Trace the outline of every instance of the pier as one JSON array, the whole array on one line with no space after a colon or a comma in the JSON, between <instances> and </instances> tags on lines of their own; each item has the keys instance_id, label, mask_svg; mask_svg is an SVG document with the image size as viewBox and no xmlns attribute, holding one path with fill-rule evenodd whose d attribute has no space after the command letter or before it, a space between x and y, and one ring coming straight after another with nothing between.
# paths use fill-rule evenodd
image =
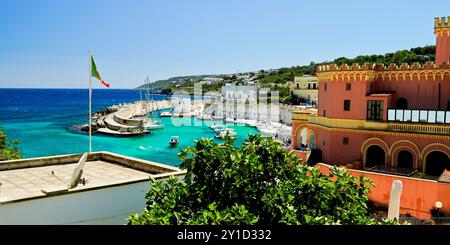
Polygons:
<instances>
[{"instance_id":1,"label":"pier","mask_svg":"<svg viewBox=\"0 0 450 245\"><path fill-rule=\"evenodd\" d=\"M145 126L148 114L153 111L171 108L171 103L168 101L140 101L135 103L122 105L114 105L102 111L94 113L93 116L92 127L93 133L124 137L131 136L136 136L151 133ZM88 124L81 127L82 132L90 130Z\"/></svg>"}]
</instances>

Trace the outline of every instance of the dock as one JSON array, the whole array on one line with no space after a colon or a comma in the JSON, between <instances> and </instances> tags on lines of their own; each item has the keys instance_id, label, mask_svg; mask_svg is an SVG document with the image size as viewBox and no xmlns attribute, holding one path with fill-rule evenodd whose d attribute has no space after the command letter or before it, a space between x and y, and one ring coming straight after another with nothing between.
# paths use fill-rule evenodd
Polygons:
<instances>
[{"instance_id":1,"label":"dock","mask_svg":"<svg viewBox=\"0 0 450 245\"><path fill-rule=\"evenodd\" d=\"M145 119L150 112L158 110L167 109L172 107L170 101L152 101L148 102L144 101L140 101L132 104L118 105L112 106L100 112L93 113L92 132L102 134L121 137L140 136L151 132L145 128ZM89 131L88 125L81 126L81 131Z\"/></svg>"}]
</instances>

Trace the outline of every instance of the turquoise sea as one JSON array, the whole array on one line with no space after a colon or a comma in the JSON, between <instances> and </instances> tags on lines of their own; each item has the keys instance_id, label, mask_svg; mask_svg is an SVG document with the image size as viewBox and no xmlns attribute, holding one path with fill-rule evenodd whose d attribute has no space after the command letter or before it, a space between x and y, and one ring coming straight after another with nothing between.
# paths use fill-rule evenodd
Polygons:
<instances>
[{"instance_id":1,"label":"turquoise sea","mask_svg":"<svg viewBox=\"0 0 450 245\"><path fill-rule=\"evenodd\" d=\"M35 157L65 154L82 153L88 151L88 135L79 131L78 126L87 123L88 115L88 91L83 89L0 89L0 125L7 134L10 140L15 139L21 141L20 148L23 157ZM177 156L179 150L194 144L194 140L203 137L213 138L214 134L207 126L213 123L223 123L211 121L200 122L193 118L160 118L165 127L163 129L153 130L151 134L136 137L126 138L113 137L100 135L93 135L93 151L108 151L162 163L178 166L180 162ZM135 102L141 98L138 90L105 89L93 90L93 111L101 110L114 104ZM254 134L259 133L256 129L245 126L228 124L229 128L234 128L236 133L236 145L240 145L247 138L249 133ZM168 142L171 136L180 136L180 144L174 148L170 148ZM169 99L169 97L156 95L155 99L161 100ZM171 120L176 120L174 124ZM185 126L176 126L181 124Z\"/></svg>"}]
</instances>

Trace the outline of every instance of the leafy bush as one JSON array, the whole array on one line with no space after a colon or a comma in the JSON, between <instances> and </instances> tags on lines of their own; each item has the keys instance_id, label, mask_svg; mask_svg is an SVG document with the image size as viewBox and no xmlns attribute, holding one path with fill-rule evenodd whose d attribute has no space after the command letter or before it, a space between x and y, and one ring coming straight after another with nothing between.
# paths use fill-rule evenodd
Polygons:
<instances>
[{"instance_id":1,"label":"leafy bush","mask_svg":"<svg viewBox=\"0 0 450 245\"><path fill-rule=\"evenodd\" d=\"M20 142L16 140L13 140L10 145L9 143L6 135L0 127L0 161L5 160L10 160L19 159L20 157L20 152L18 146Z\"/></svg>"},{"instance_id":2,"label":"leafy bush","mask_svg":"<svg viewBox=\"0 0 450 245\"><path fill-rule=\"evenodd\" d=\"M151 187L147 195L147 207L143 213L131 215L128 219L128 224L267 224L377 224L378 222L369 217L367 207L369 188L373 183L365 177L355 178L347 170L334 167L328 175L322 174L319 169L302 164L293 152L283 149L281 143L271 138L264 138L259 135L250 135L240 148L233 146L233 141L227 137L223 143L216 143L209 139L204 138L197 140L195 146L181 151L179 156L183 161L180 167L188 171L183 181L176 178L171 178L163 182L151 181Z\"/></svg>"}]
</instances>

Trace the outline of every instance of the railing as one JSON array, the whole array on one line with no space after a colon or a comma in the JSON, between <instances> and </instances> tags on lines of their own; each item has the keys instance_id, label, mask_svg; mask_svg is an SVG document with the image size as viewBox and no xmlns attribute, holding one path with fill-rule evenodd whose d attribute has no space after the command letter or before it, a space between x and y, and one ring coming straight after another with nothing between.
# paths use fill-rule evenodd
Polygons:
<instances>
[{"instance_id":1,"label":"railing","mask_svg":"<svg viewBox=\"0 0 450 245\"><path fill-rule=\"evenodd\" d=\"M349 119L341 119L329 118L317 116L304 115L308 117L308 123L315 124L327 127L348 129L369 130L393 131L400 132L422 133L444 135L450 135L450 124L433 124L397 122L397 121L392 122L378 121L357 120ZM293 114L293 119L299 115Z\"/></svg>"},{"instance_id":2,"label":"railing","mask_svg":"<svg viewBox=\"0 0 450 245\"><path fill-rule=\"evenodd\" d=\"M387 117L389 122L404 122L419 123L442 124L450 124L450 111L434 110L418 110L396 109L388 109L388 113Z\"/></svg>"},{"instance_id":3,"label":"railing","mask_svg":"<svg viewBox=\"0 0 450 245\"><path fill-rule=\"evenodd\" d=\"M403 123L405 122L400 123L392 122L394 123L389 123L387 124L387 128L388 130L404 132L428 133L439 134L450 135L450 125L437 125L427 124L429 125L423 124L415 124Z\"/></svg>"}]
</instances>

